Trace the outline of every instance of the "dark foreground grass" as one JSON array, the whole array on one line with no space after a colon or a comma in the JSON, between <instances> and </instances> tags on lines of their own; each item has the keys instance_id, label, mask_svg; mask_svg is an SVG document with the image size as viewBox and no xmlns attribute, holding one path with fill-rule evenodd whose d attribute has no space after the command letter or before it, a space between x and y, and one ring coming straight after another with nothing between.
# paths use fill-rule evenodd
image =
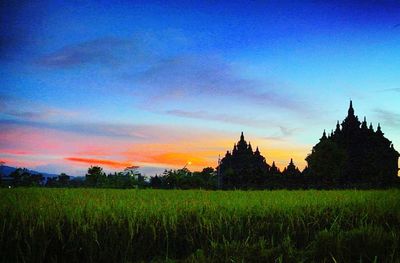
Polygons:
<instances>
[{"instance_id":1,"label":"dark foreground grass","mask_svg":"<svg viewBox=\"0 0 400 263\"><path fill-rule=\"evenodd\" d=\"M5 262L144 262L155 261L222 262L400 262L400 190L356 191L214 191L132 190L67 189L0 189L0 261Z\"/></svg>"}]
</instances>

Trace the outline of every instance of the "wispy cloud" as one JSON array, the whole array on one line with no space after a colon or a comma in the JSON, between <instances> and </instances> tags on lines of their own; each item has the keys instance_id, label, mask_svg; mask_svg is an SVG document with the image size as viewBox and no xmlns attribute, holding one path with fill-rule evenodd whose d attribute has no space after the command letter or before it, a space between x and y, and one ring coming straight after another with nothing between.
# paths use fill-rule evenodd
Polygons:
<instances>
[{"instance_id":1,"label":"wispy cloud","mask_svg":"<svg viewBox=\"0 0 400 263\"><path fill-rule=\"evenodd\" d=\"M6 118L0 120L0 124L3 128L12 127L23 127L21 126L43 129L49 129L86 135L133 138L140 139L147 138L147 127L139 125L119 124L103 122L105 123L100 123L84 121L74 118L79 115L79 113L57 108L53 108L35 104L25 100L9 97L6 99L0 99L0 114L4 115ZM17 107L14 105L22 105Z\"/></svg>"},{"instance_id":2,"label":"wispy cloud","mask_svg":"<svg viewBox=\"0 0 400 263\"><path fill-rule=\"evenodd\" d=\"M271 82L242 77L238 71L230 64L214 56L198 56L182 55L160 60L146 70L137 74L130 76L130 79L140 85L154 97L183 98L194 98L198 96L206 96L213 100L213 96L220 98L230 98L244 103L283 108L295 111L307 111L307 108L301 103L289 95L285 94L282 90L282 88Z\"/></svg>"},{"instance_id":3,"label":"wispy cloud","mask_svg":"<svg viewBox=\"0 0 400 263\"><path fill-rule=\"evenodd\" d=\"M0 125L5 126L27 126L37 128L46 129L50 129L84 135L102 136L118 138L119 137L124 138L145 139L152 137L146 132L151 129L149 126L143 125L114 124L110 123L98 123L76 122L44 122L25 120L0 120Z\"/></svg>"},{"instance_id":4,"label":"wispy cloud","mask_svg":"<svg viewBox=\"0 0 400 263\"><path fill-rule=\"evenodd\" d=\"M282 126L279 126L281 132L283 136L284 136L288 137L293 135L296 130L299 130L296 128L290 128Z\"/></svg>"},{"instance_id":5,"label":"wispy cloud","mask_svg":"<svg viewBox=\"0 0 400 263\"><path fill-rule=\"evenodd\" d=\"M263 139L270 141L284 141L288 139L290 137L294 135L295 131L300 130L297 128L290 128L282 126L279 126L279 132L276 132L269 136L264 136Z\"/></svg>"},{"instance_id":6,"label":"wispy cloud","mask_svg":"<svg viewBox=\"0 0 400 263\"><path fill-rule=\"evenodd\" d=\"M382 120L382 124L383 122L384 124L392 127L399 128L400 126L400 114L398 113L393 112L385 110L379 109L375 109L374 111L377 116L378 119Z\"/></svg>"},{"instance_id":7,"label":"wispy cloud","mask_svg":"<svg viewBox=\"0 0 400 263\"><path fill-rule=\"evenodd\" d=\"M380 90L382 92L400 92L400 88L390 88L386 89Z\"/></svg>"},{"instance_id":8,"label":"wispy cloud","mask_svg":"<svg viewBox=\"0 0 400 263\"><path fill-rule=\"evenodd\" d=\"M159 142L168 143L185 142L187 146L189 141L195 143L202 139L205 140L216 136L216 133L208 129L195 129L182 133L183 127L175 125L144 125L126 124L104 123L70 122L66 123L52 122L40 122L17 120L0 120L0 136L5 136L2 138L8 138L9 143L16 143L22 140L22 136L18 141L18 134L22 135L29 141L29 133L33 139L35 134L42 134L45 138L45 134L59 134L58 140L64 136L68 138L72 136L79 137L81 141L74 142L82 145L80 148L88 146L89 141L104 141L109 140L122 143L129 143L126 147L130 144L135 143L139 143ZM96 150L90 147L83 151L91 151ZM6 140L1 140L0 145ZM39 141L42 139L36 138L34 139Z\"/></svg>"},{"instance_id":9,"label":"wispy cloud","mask_svg":"<svg viewBox=\"0 0 400 263\"><path fill-rule=\"evenodd\" d=\"M130 39L126 39L107 37L66 46L37 60L38 64L49 68L60 69L65 69L83 65L99 64L104 66L110 66L116 78L124 84L130 92L136 96L141 96L148 100L154 101L179 100L183 98L190 100L199 97L206 97L212 100L228 98L233 99L241 103L256 105L264 107L276 107L303 114L309 111L306 105L297 98L291 95L290 88L274 81L262 80L243 76L242 71L232 64L221 58L210 54L194 54L187 51L175 51L165 52L162 44L155 44L155 39L144 36L143 38L148 39L149 43L137 36ZM117 70L115 65L119 66Z\"/></svg>"},{"instance_id":10,"label":"wispy cloud","mask_svg":"<svg viewBox=\"0 0 400 263\"><path fill-rule=\"evenodd\" d=\"M128 139L122 140L120 138L104 137L100 138L96 136L90 136L43 128L26 126L6 125L1 125L0 134L0 157L2 156L16 160L39 160L44 163L53 163L61 160L65 163L64 157L71 157L91 158L103 160L128 160L119 154L125 150L132 142Z\"/></svg>"},{"instance_id":11,"label":"wispy cloud","mask_svg":"<svg viewBox=\"0 0 400 263\"><path fill-rule=\"evenodd\" d=\"M63 119L79 115L79 112L75 111L66 110L61 108L50 107L43 104L37 103L30 101L25 98L18 98L11 96L0 94L0 114L4 115L14 120L27 121L48 121L52 119Z\"/></svg>"},{"instance_id":12,"label":"wispy cloud","mask_svg":"<svg viewBox=\"0 0 400 263\"><path fill-rule=\"evenodd\" d=\"M4 111L3 113L7 115L22 119L27 120L43 120L48 118L51 116L56 114L56 112L52 111L23 111L11 110L9 111Z\"/></svg>"},{"instance_id":13,"label":"wispy cloud","mask_svg":"<svg viewBox=\"0 0 400 263\"><path fill-rule=\"evenodd\" d=\"M267 141L279 141L277 142L285 141L285 138L279 135L270 135L272 136L267 136L261 137Z\"/></svg>"},{"instance_id":14,"label":"wispy cloud","mask_svg":"<svg viewBox=\"0 0 400 263\"><path fill-rule=\"evenodd\" d=\"M127 39L107 37L108 38L101 38L73 45L66 46L54 52L44 56L38 59L37 62L40 65L51 68L69 68L81 65L89 64L118 65L123 61L124 56L119 52L123 51L127 52L133 48L134 48L134 41Z\"/></svg>"},{"instance_id":15,"label":"wispy cloud","mask_svg":"<svg viewBox=\"0 0 400 263\"><path fill-rule=\"evenodd\" d=\"M177 110L169 110L165 111L166 114L179 117L197 119L205 120L210 121L208 120L214 121L234 124L238 124L255 127L259 127L264 125L263 124L267 121L253 118L248 118L240 116L235 115L225 114L212 113L205 111L189 111L181 110L175 109Z\"/></svg>"}]
</instances>

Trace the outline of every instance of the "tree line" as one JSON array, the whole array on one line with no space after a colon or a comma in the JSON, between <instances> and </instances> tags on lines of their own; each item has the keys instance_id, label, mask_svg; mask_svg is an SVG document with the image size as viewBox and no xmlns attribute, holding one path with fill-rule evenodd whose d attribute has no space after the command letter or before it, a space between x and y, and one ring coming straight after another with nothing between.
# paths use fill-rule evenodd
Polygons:
<instances>
[{"instance_id":1,"label":"tree line","mask_svg":"<svg viewBox=\"0 0 400 263\"><path fill-rule=\"evenodd\" d=\"M101 166L90 166L84 177L73 177L63 173L56 177L51 177L45 178L42 174L32 172L25 168L17 168L8 176L8 180L3 180L0 173L0 186L5 187L82 187L105 188L117 188L121 189L144 188L173 189L191 189L195 188L212 189L217 189L217 175L214 168L208 167L199 172L190 172L187 168L166 170L162 173L151 177L143 175L135 168L128 167L122 171L107 174Z\"/></svg>"},{"instance_id":2,"label":"tree line","mask_svg":"<svg viewBox=\"0 0 400 263\"><path fill-rule=\"evenodd\" d=\"M188 168L166 170L162 173L151 177L143 175L135 169L129 169L122 171L107 174L101 166L90 166L84 177L73 177L63 173L56 177L50 177L46 178L41 174L32 172L25 168L18 168L9 175L7 181L2 179L0 174L0 187L51 187L55 188L76 187L105 188L128 189L143 188L164 189L203 189L214 190L221 189L225 190L234 189L254 190L259 189L329 189L352 188L376 188L377 184L361 183L353 184L347 183L335 184L323 177L317 176L311 173L307 167L303 171L286 169L282 172L277 168L272 169L267 173L261 170L243 171L239 174L232 170L228 170L218 175L218 170L211 167L204 168L202 171L191 172ZM378 187L396 187L400 186L400 180L387 184L383 184ZM224 184L220 184L223 179Z\"/></svg>"}]
</instances>

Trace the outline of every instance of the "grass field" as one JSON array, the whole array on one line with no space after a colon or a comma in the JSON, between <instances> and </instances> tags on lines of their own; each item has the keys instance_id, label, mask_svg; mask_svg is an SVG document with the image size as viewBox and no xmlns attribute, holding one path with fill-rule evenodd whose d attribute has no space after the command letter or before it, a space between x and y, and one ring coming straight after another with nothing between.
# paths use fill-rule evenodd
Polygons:
<instances>
[{"instance_id":1,"label":"grass field","mask_svg":"<svg viewBox=\"0 0 400 263\"><path fill-rule=\"evenodd\" d=\"M0 189L0 261L5 262L57 262L136 262L163 261L230 262L400 262L400 190L352 191L214 191L73 189L59 189L22 188L18 189Z\"/></svg>"}]
</instances>

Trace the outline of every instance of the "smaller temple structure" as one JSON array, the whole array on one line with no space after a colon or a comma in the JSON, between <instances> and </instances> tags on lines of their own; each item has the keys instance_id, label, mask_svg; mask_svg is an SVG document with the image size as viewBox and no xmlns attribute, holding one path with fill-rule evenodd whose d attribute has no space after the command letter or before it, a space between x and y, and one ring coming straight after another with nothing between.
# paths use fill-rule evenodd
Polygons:
<instances>
[{"instance_id":1,"label":"smaller temple structure","mask_svg":"<svg viewBox=\"0 0 400 263\"><path fill-rule=\"evenodd\" d=\"M287 176L298 176L302 174L300 170L295 165L293 161L293 159L291 159L290 162L287 167L286 166L282 172L282 175Z\"/></svg>"},{"instance_id":2,"label":"smaller temple structure","mask_svg":"<svg viewBox=\"0 0 400 263\"><path fill-rule=\"evenodd\" d=\"M265 174L269 172L270 168L266 161L265 157L262 156L258 148L258 146L254 152L250 142L247 144L242 131L239 142L235 143L232 152L227 151L224 158L220 161L219 172L222 178L220 181L222 186L236 187L240 187L247 184L256 184L262 182Z\"/></svg>"}]
</instances>

